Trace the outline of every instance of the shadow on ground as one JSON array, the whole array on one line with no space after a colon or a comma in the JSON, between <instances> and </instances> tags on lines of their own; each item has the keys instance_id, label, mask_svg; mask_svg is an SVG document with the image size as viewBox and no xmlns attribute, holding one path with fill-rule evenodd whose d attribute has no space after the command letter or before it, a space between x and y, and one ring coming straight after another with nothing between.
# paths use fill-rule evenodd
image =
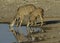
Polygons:
<instances>
[{"instance_id":1,"label":"shadow on ground","mask_svg":"<svg viewBox=\"0 0 60 43\"><path fill-rule=\"evenodd\" d=\"M45 21L44 24L45 25L53 24L60 23L60 20L52 20L50 21ZM41 22L37 23L37 24L41 24L39 23Z\"/></svg>"},{"instance_id":2,"label":"shadow on ground","mask_svg":"<svg viewBox=\"0 0 60 43\"><path fill-rule=\"evenodd\" d=\"M60 20L54 20L50 21L46 21L44 22L45 24L43 25L53 24L60 23Z\"/></svg>"},{"instance_id":3,"label":"shadow on ground","mask_svg":"<svg viewBox=\"0 0 60 43\"><path fill-rule=\"evenodd\" d=\"M60 20L53 20L49 21L45 21L43 27L40 27L45 30L51 30L53 28L51 27L44 27L46 25L55 24L60 23ZM41 24L39 23L41 22L37 23L37 24Z\"/></svg>"}]
</instances>

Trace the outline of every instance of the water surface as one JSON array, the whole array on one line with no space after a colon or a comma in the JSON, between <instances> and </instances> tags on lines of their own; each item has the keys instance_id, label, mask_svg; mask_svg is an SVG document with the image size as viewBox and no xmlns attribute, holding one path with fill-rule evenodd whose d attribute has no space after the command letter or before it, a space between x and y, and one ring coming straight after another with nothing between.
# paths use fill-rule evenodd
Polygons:
<instances>
[{"instance_id":1,"label":"water surface","mask_svg":"<svg viewBox=\"0 0 60 43\"><path fill-rule=\"evenodd\" d=\"M0 43L12 43L12 42L16 42L16 40L15 37L13 36L12 32L9 31L9 27L8 27L8 24L0 24ZM26 28L25 26L22 26L22 27L18 27L18 29L20 33L20 30L22 30L22 31L24 35L27 35ZM35 29L35 32L36 30L41 30L39 28ZM21 28L23 28L21 29ZM16 29L16 28L15 29Z\"/></svg>"}]
</instances>

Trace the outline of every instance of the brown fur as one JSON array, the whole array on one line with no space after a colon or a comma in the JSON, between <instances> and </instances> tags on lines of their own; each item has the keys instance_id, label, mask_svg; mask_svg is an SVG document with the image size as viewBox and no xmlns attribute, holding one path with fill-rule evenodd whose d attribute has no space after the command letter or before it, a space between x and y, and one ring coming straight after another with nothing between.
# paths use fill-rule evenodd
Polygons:
<instances>
[{"instance_id":1,"label":"brown fur","mask_svg":"<svg viewBox=\"0 0 60 43\"><path fill-rule=\"evenodd\" d=\"M30 23L32 26L35 22L35 25L38 17L41 19L41 27L43 24L43 16L44 10L43 9L39 7L40 8L35 9L34 11L30 13L30 20L28 23L29 24L30 21Z\"/></svg>"},{"instance_id":2,"label":"brown fur","mask_svg":"<svg viewBox=\"0 0 60 43\"><path fill-rule=\"evenodd\" d=\"M22 6L18 8L17 13L17 17L21 18L20 19L20 25L21 25L24 19L24 16L28 15L37 8L32 4L28 4L23 6ZM18 24L18 26L19 26L19 25Z\"/></svg>"}]
</instances>

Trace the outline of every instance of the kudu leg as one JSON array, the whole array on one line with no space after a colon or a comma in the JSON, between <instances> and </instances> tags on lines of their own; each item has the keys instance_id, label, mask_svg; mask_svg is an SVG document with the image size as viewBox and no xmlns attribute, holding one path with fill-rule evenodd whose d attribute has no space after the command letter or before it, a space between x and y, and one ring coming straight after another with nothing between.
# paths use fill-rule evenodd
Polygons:
<instances>
[{"instance_id":1,"label":"kudu leg","mask_svg":"<svg viewBox=\"0 0 60 43\"><path fill-rule=\"evenodd\" d=\"M41 22L41 26L43 26L43 18L44 17L40 16Z\"/></svg>"},{"instance_id":2,"label":"kudu leg","mask_svg":"<svg viewBox=\"0 0 60 43\"><path fill-rule=\"evenodd\" d=\"M28 35L29 34L29 30L28 30L30 23L28 20L26 31L27 30Z\"/></svg>"},{"instance_id":3,"label":"kudu leg","mask_svg":"<svg viewBox=\"0 0 60 43\"><path fill-rule=\"evenodd\" d=\"M43 18L44 17L40 16L41 22L41 26L43 26ZM45 32L43 31L45 30L41 29L42 32Z\"/></svg>"},{"instance_id":4,"label":"kudu leg","mask_svg":"<svg viewBox=\"0 0 60 43\"><path fill-rule=\"evenodd\" d=\"M15 29L13 27L15 24L16 19L12 21L13 22L9 24L9 28L11 32L12 31Z\"/></svg>"}]
</instances>

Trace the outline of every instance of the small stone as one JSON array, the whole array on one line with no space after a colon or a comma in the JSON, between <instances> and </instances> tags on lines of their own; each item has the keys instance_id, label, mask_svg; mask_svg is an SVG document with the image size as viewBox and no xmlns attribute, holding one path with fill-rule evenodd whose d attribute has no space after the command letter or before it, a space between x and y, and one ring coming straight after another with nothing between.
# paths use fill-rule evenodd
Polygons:
<instances>
[{"instance_id":1,"label":"small stone","mask_svg":"<svg viewBox=\"0 0 60 43\"><path fill-rule=\"evenodd\" d=\"M32 37L32 41L36 40L35 39L35 37Z\"/></svg>"},{"instance_id":2,"label":"small stone","mask_svg":"<svg viewBox=\"0 0 60 43\"><path fill-rule=\"evenodd\" d=\"M59 33L60 35L60 32Z\"/></svg>"},{"instance_id":3,"label":"small stone","mask_svg":"<svg viewBox=\"0 0 60 43\"><path fill-rule=\"evenodd\" d=\"M39 38L39 40L43 40L43 38Z\"/></svg>"},{"instance_id":4,"label":"small stone","mask_svg":"<svg viewBox=\"0 0 60 43\"><path fill-rule=\"evenodd\" d=\"M60 41L60 40L58 41L59 43Z\"/></svg>"},{"instance_id":5,"label":"small stone","mask_svg":"<svg viewBox=\"0 0 60 43\"><path fill-rule=\"evenodd\" d=\"M51 38L57 38L55 36L51 36Z\"/></svg>"}]
</instances>

